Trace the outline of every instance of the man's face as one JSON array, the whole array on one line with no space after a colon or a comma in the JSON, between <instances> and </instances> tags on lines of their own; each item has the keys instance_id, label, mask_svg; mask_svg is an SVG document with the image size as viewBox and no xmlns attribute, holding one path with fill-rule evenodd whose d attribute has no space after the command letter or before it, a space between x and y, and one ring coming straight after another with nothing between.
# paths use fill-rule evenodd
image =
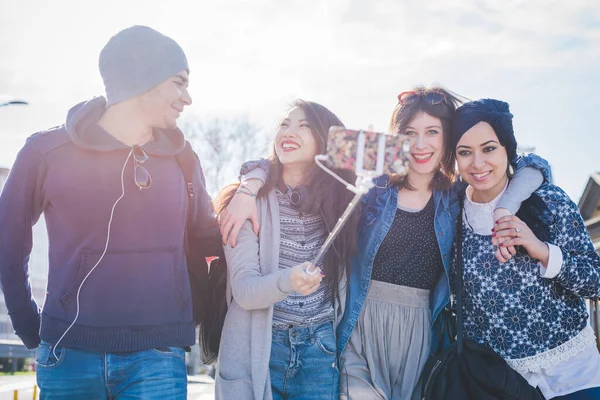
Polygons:
<instances>
[{"instance_id":1,"label":"man's face","mask_svg":"<svg viewBox=\"0 0 600 400\"><path fill-rule=\"evenodd\" d=\"M147 118L148 124L154 128L165 129L175 129L177 126L177 121L184 107L191 104L192 100L188 92L189 76L187 71L183 70L169 78L155 87L144 93L140 97L140 105L142 112Z\"/></svg>"}]
</instances>

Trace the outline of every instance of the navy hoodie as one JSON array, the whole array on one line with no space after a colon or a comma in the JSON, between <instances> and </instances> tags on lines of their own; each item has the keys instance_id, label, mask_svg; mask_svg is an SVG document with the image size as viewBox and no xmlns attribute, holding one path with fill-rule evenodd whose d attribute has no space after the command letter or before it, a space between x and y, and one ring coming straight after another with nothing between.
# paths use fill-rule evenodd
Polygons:
<instances>
[{"instance_id":1,"label":"navy hoodie","mask_svg":"<svg viewBox=\"0 0 600 400\"><path fill-rule=\"evenodd\" d=\"M20 152L0 196L0 279L8 310L16 333L28 348L35 348L41 339L55 344L75 319L77 308L77 292L80 286L79 302L80 312L76 322L59 344L94 351L121 352L169 346L189 346L195 344L195 323L192 317L192 304L184 241L188 196L184 177L175 157L187 144L180 129L155 131L152 140L143 146L149 158L143 165L152 177L151 188L141 190L135 185L133 156L128 159L130 148L103 130L97 123L105 109L106 99L99 97L77 105L69 111L65 125L32 135ZM215 218L205 186L201 167L198 160L194 175L194 195L191 199L192 242L204 256L218 255L222 252ZM45 216L49 240L49 273L46 299L41 314L32 295L28 275L28 263L32 245L32 228L43 212ZM85 277L99 260L106 243L111 210L122 193L122 170L124 195L114 209L107 252L99 264L83 283Z\"/></svg>"}]
</instances>

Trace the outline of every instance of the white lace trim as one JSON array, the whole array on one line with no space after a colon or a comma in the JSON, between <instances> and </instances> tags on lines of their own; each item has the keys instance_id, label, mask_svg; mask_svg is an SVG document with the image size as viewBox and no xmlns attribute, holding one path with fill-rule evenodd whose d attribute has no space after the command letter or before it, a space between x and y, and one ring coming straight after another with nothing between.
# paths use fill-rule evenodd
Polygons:
<instances>
[{"instance_id":1,"label":"white lace trim","mask_svg":"<svg viewBox=\"0 0 600 400\"><path fill-rule=\"evenodd\" d=\"M565 362L574 356L589 348L595 348L596 344L596 338L593 330L588 324L584 329L574 337L566 342L555 348L532 356L519 359L506 359L507 363L514 369L522 375L529 373L537 373L544 369L551 367L561 362Z\"/></svg>"}]
</instances>

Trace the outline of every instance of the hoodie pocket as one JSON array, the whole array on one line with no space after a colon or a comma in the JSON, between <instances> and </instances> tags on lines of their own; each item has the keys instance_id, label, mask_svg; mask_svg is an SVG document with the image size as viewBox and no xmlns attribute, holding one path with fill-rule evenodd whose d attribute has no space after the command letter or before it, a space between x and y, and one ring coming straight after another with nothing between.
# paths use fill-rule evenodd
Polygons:
<instances>
[{"instance_id":1,"label":"hoodie pocket","mask_svg":"<svg viewBox=\"0 0 600 400\"><path fill-rule=\"evenodd\" d=\"M98 325L102 321L112 321L112 324L127 325L133 323L137 325L152 325L165 322L165 315L176 318L172 313L185 310L189 305L189 285L187 271L183 257L178 257L178 249L171 247L159 249L127 250L107 252L96 268L92 270L102 255L102 251L86 250L82 252L77 276L61 297L61 302L66 311L72 307L81 286L79 297L81 313L78 321L82 324ZM92 320L86 323L86 319Z\"/></svg>"}]
</instances>

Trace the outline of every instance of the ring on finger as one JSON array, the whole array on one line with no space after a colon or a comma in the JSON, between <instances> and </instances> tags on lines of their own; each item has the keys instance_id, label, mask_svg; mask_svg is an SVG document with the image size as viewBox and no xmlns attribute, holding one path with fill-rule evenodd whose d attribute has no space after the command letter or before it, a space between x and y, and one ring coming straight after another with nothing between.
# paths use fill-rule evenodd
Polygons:
<instances>
[{"instance_id":1,"label":"ring on finger","mask_svg":"<svg viewBox=\"0 0 600 400\"><path fill-rule=\"evenodd\" d=\"M317 269L316 267L312 268L310 268L314 266L311 264L304 270L307 275L315 275L317 273Z\"/></svg>"},{"instance_id":2,"label":"ring on finger","mask_svg":"<svg viewBox=\"0 0 600 400\"><path fill-rule=\"evenodd\" d=\"M521 231L521 229L519 228L515 228L516 237L517 236L518 236Z\"/></svg>"}]
</instances>

